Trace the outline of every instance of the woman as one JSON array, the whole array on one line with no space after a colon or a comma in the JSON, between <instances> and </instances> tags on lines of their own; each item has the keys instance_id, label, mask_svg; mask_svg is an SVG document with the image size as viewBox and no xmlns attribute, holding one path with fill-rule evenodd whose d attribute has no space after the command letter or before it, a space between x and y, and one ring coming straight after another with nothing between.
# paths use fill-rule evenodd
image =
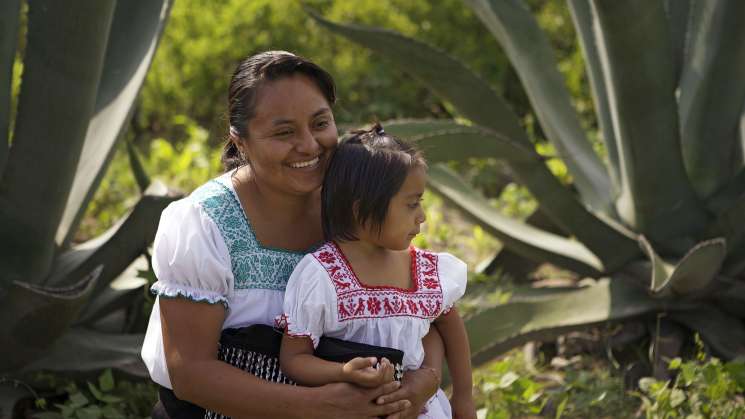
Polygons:
<instances>
[{"instance_id":1,"label":"woman","mask_svg":"<svg viewBox=\"0 0 745 419\"><path fill-rule=\"evenodd\" d=\"M151 290L158 295L141 353L154 381L161 385L161 404L153 415L179 418L204 416L203 407L229 417L367 418L390 415L395 418L414 417L437 388L442 357L442 344L437 336L427 339L428 367L408 373L400 385L394 382L368 390L341 383L310 388L265 381L286 381L273 363L274 337L255 332L251 325L271 325L282 310L284 288L291 271L304 254L322 242L319 189L327 163L337 143L337 132L331 108L335 101L334 82L328 73L308 60L283 51L269 51L246 58L235 71L229 90L230 137L222 158L228 172L202 186L186 198L170 205L163 213L154 245L153 266L158 280ZM230 364L252 371L254 376Z\"/></svg>"}]
</instances>

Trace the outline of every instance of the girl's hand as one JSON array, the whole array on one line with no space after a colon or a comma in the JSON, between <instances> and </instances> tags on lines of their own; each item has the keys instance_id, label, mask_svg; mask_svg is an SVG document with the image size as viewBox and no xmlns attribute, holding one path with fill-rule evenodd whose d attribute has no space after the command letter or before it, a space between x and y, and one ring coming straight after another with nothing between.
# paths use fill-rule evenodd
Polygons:
<instances>
[{"instance_id":1,"label":"girl's hand","mask_svg":"<svg viewBox=\"0 0 745 419\"><path fill-rule=\"evenodd\" d=\"M379 364L375 357L361 358L363 357L357 357L346 363L342 367L342 381L352 383L367 388L375 388L387 383L393 381L393 365L384 357Z\"/></svg>"},{"instance_id":2,"label":"girl's hand","mask_svg":"<svg viewBox=\"0 0 745 419\"><path fill-rule=\"evenodd\" d=\"M468 394L461 396L457 395L453 395L450 401L454 419L475 419L477 418L475 406L473 399L470 394Z\"/></svg>"},{"instance_id":3,"label":"girl's hand","mask_svg":"<svg viewBox=\"0 0 745 419\"><path fill-rule=\"evenodd\" d=\"M378 404L387 404L401 400L407 400L411 402L410 406L387 417L389 419L416 419L427 402L436 392L438 388L440 380L438 372L431 368L419 368L421 369L408 371L405 373L399 389L390 393L383 395L377 399Z\"/></svg>"}]
</instances>

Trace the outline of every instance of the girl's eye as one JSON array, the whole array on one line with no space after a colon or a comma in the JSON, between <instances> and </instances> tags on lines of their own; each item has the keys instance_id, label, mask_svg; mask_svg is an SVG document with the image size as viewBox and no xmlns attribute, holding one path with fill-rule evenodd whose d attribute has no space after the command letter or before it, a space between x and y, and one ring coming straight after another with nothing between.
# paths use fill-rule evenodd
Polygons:
<instances>
[{"instance_id":1,"label":"girl's eye","mask_svg":"<svg viewBox=\"0 0 745 419\"><path fill-rule=\"evenodd\" d=\"M411 209L417 209L420 205L421 201L415 201L417 202L408 204L408 207Z\"/></svg>"}]
</instances>

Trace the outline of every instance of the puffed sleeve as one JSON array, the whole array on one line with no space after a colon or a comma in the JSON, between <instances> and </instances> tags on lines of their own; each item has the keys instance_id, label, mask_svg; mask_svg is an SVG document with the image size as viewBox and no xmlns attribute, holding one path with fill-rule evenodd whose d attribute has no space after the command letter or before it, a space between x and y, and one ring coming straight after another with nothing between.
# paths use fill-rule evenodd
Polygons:
<instances>
[{"instance_id":1,"label":"puffed sleeve","mask_svg":"<svg viewBox=\"0 0 745 419\"><path fill-rule=\"evenodd\" d=\"M170 204L162 213L153 247L153 269L158 281L152 286L151 291L162 298L167 297L178 297L213 304L221 303L228 309L228 300L233 288L233 278L228 250L217 227L209 216L195 203L186 198Z\"/></svg>"},{"instance_id":2,"label":"puffed sleeve","mask_svg":"<svg viewBox=\"0 0 745 419\"><path fill-rule=\"evenodd\" d=\"M335 308L335 294L325 270L315 259L313 255L309 254L305 256L295 268L288 281L285 294L282 319L280 324L290 336L305 336L311 338L315 349L318 344L320 338L324 333L330 312L328 307Z\"/></svg>"},{"instance_id":3,"label":"puffed sleeve","mask_svg":"<svg viewBox=\"0 0 745 419\"><path fill-rule=\"evenodd\" d=\"M438 253L438 272L443 294L443 310L442 314L447 314L452 308L456 301L464 295L467 284L467 264L449 253Z\"/></svg>"}]
</instances>

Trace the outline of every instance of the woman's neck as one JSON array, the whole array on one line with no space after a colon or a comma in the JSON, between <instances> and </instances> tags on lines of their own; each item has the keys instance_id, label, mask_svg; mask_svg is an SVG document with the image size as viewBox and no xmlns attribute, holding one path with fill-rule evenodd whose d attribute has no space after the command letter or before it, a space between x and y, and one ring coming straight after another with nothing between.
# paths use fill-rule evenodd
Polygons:
<instances>
[{"instance_id":1,"label":"woman's neck","mask_svg":"<svg viewBox=\"0 0 745 419\"><path fill-rule=\"evenodd\" d=\"M291 194L279 191L267 185L252 174L249 167L239 169L236 174L237 182L234 182L234 186L239 196L245 196L253 211L266 215L271 215L275 220L289 222L306 219L314 213L315 204L320 197L318 190L304 195Z\"/></svg>"}]
</instances>

